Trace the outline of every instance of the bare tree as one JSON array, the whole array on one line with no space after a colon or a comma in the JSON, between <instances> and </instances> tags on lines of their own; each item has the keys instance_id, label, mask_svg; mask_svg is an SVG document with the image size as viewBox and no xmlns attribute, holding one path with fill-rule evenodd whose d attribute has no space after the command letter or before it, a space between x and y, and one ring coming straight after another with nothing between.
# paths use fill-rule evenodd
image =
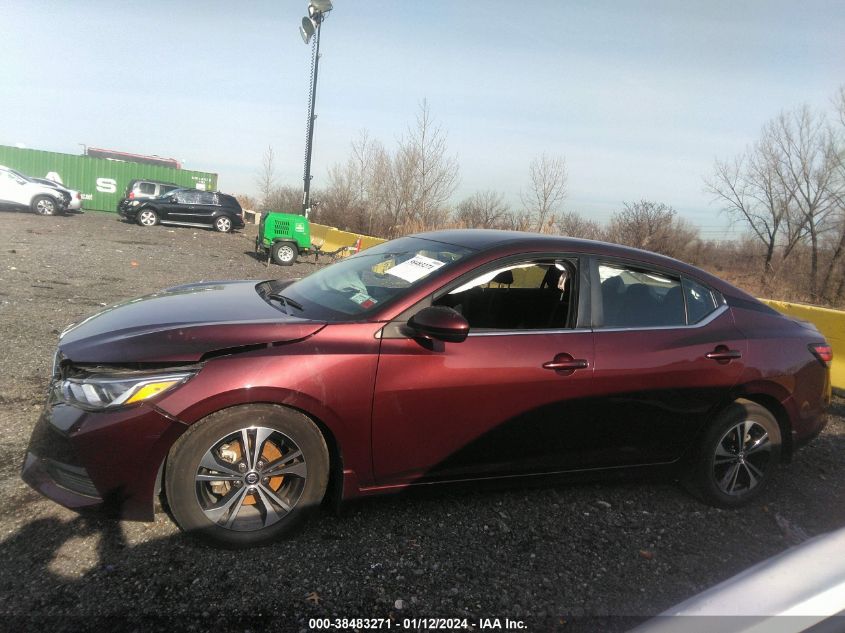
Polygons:
<instances>
[{"instance_id":1,"label":"bare tree","mask_svg":"<svg viewBox=\"0 0 845 633\"><path fill-rule=\"evenodd\" d=\"M579 238L598 240L603 237L602 227L597 222L585 218L576 212L566 212L559 215L557 219L557 229L563 235Z\"/></svg>"},{"instance_id":2,"label":"bare tree","mask_svg":"<svg viewBox=\"0 0 845 633\"><path fill-rule=\"evenodd\" d=\"M834 146L833 157L835 164L835 173L831 185L831 195L834 208L831 214L836 235L831 259L821 286L822 292L830 303L839 303L845 296L845 266L840 265L845 254L845 83L839 89L833 100L834 109L839 125L833 137Z\"/></svg>"},{"instance_id":3,"label":"bare tree","mask_svg":"<svg viewBox=\"0 0 845 633\"><path fill-rule=\"evenodd\" d=\"M299 213L301 209L301 191L297 188L289 186L280 186L272 189L269 194L262 202L263 209L267 211L271 211L287 213Z\"/></svg>"},{"instance_id":4,"label":"bare tree","mask_svg":"<svg viewBox=\"0 0 845 633\"><path fill-rule=\"evenodd\" d=\"M255 210L259 208L259 201L251 195L245 194L236 194L235 197L243 209L248 210Z\"/></svg>"},{"instance_id":5,"label":"bare tree","mask_svg":"<svg viewBox=\"0 0 845 633\"><path fill-rule=\"evenodd\" d=\"M477 192L459 203L456 210L456 219L465 226L471 228L500 228L510 212L508 205L504 202L504 194L491 190Z\"/></svg>"},{"instance_id":6,"label":"bare tree","mask_svg":"<svg viewBox=\"0 0 845 633\"><path fill-rule=\"evenodd\" d=\"M836 196L833 191L837 170L837 156L832 132L824 116L813 112L806 105L797 110L783 113L766 127L765 135L778 150L778 161L775 167L778 178L784 188L792 188L795 212L810 240L811 254L809 285L811 300L819 299L819 252L820 238L829 227L826 221L835 208Z\"/></svg>"},{"instance_id":7,"label":"bare tree","mask_svg":"<svg viewBox=\"0 0 845 633\"><path fill-rule=\"evenodd\" d=\"M269 145L263 155L261 168L256 179L258 187L262 197L261 201L261 205L266 208L266 204L270 197L276 185L275 160L274 150Z\"/></svg>"},{"instance_id":8,"label":"bare tree","mask_svg":"<svg viewBox=\"0 0 845 633\"><path fill-rule=\"evenodd\" d=\"M521 194L523 205L526 211L533 216L535 226L538 231L550 231L556 214L567 193L567 176L565 160L562 156L550 156L545 153L531 161L529 168L530 187Z\"/></svg>"},{"instance_id":9,"label":"bare tree","mask_svg":"<svg viewBox=\"0 0 845 633\"><path fill-rule=\"evenodd\" d=\"M657 252L673 257L681 258L698 240L698 231L687 222L677 217L677 213L671 206L653 201L642 200L633 204L623 203L624 208L613 215L608 230L608 239L617 243Z\"/></svg>"},{"instance_id":10,"label":"bare tree","mask_svg":"<svg viewBox=\"0 0 845 633\"><path fill-rule=\"evenodd\" d=\"M399 152L404 158L413 175L413 202L417 218L425 225L436 224L438 220L442 220L444 207L454 192L458 184L459 167L456 157L448 155L447 135L440 126L434 122L427 100L423 99L419 106L415 127L409 128L407 139L401 143Z\"/></svg>"},{"instance_id":11,"label":"bare tree","mask_svg":"<svg viewBox=\"0 0 845 633\"><path fill-rule=\"evenodd\" d=\"M785 183L777 176L778 155L776 147L769 139L764 139L732 161L716 161L713 176L707 183L707 188L721 202L723 210L736 219L744 222L765 248L763 272L764 278L771 272L775 250L782 233L786 233L787 247L783 250L786 258L803 234L803 222L794 222L795 215L789 212L794 193L791 183Z\"/></svg>"},{"instance_id":12,"label":"bare tree","mask_svg":"<svg viewBox=\"0 0 845 633\"><path fill-rule=\"evenodd\" d=\"M448 218L448 202L457 187L459 168L456 158L448 154L447 136L441 127L435 124L426 100L421 102L414 126L409 126L406 136L400 139L396 150L391 155L379 145L374 146L368 163L369 175L368 197L378 210L378 229L373 231L391 237L411 228L435 228L443 224Z\"/></svg>"}]
</instances>

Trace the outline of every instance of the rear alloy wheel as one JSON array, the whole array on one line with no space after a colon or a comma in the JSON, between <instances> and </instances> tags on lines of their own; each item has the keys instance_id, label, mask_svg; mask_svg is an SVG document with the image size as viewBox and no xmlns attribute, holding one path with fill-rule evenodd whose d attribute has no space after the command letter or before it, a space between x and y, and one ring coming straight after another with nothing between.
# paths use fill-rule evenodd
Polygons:
<instances>
[{"instance_id":1,"label":"rear alloy wheel","mask_svg":"<svg viewBox=\"0 0 845 633\"><path fill-rule=\"evenodd\" d=\"M745 505L761 493L771 478L779 462L781 446L781 432L777 421L769 411L756 403L741 400L734 403L719 416L707 432L701 446L701 451L695 474L695 486L708 503L719 507L732 508Z\"/></svg>"},{"instance_id":2,"label":"rear alloy wheel","mask_svg":"<svg viewBox=\"0 0 845 633\"><path fill-rule=\"evenodd\" d=\"M219 216L214 222L214 227L218 232L227 233L232 230L232 223L231 219L225 216Z\"/></svg>"},{"instance_id":3,"label":"rear alloy wheel","mask_svg":"<svg viewBox=\"0 0 845 633\"><path fill-rule=\"evenodd\" d=\"M167 501L180 529L229 547L246 547L265 544L289 532L322 501L327 487L329 459L325 440L314 422L300 412L274 405L246 405L221 411L192 426L174 445L167 462L165 482Z\"/></svg>"},{"instance_id":4,"label":"rear alloy wheel","mask_svg":"<svg viewBox=\"0 0 845 633\"><path fill-rule=\"evenodd\" d=\"M32 203L32 207L35 213L44 216L54 216L58 211L58 206L55 200L49 196L37 196Z\"/></svg>"},{"instance_id":5,"label":"rear alloy wheel","mask_svg":"<svg viewBox=\"0 0 845 633\"><path fill-rule=\"evenodd\" d=\"M137 223L142 226L149 227L155 226L159 222L159 218L157 213L153 209L145 208L138 212L137 219Z\"/></svg>"},{"instance_id":6,"label":"rear alloy wheel","mask_svg":"<svg viewBox=\"0 0 845 633\"><path fill-rule=\"evenodd\" d=\"M271 252L272 259L280 265L285 266L293 265L296 261L298 255L296 246L289 242L276 242L273 246Z\"/></svg>"}]
</instances>

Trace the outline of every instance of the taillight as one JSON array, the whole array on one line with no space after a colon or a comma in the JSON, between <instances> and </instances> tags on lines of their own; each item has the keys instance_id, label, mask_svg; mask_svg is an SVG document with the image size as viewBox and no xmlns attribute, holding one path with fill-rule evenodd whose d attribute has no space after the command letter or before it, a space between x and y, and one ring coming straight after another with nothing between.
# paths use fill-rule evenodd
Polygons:
<instances>
[{"instance_id":1,"label":"taillight","mask_svg":"<svg viewBox=\"0 0 845 633\"><path fill-rule=\"evenodd\" d=\"M823 364L828 367L829 367L833 359L833 352L831 346L825 343L823 344L810 344L808 347L812 354Z\"/></svg>"},{"instance_id":2,"label":"taillight","mask_svg":"<svg viewBox=\"0 0 845 633\"><path fill-rule=\"evenodd\" d=\"M81 194L78 192L76 192L76 196L75 194L76 199L81 200Z\"/></svg>"}]
</instances>

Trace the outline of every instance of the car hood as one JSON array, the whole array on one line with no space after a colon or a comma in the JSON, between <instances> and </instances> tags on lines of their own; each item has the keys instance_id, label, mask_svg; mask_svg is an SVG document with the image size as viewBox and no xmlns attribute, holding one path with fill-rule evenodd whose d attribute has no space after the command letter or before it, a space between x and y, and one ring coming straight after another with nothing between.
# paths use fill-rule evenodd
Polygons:
<instances>
[{"instance_id":1,"label":"car hood","mask_svg":"<svg viewBox=\"0 0 845 633\"><path fill-rule=\"evenodd\" d=\"M310 336L324 327L325 323L289 316L264 300L257 292L255 280L231 282L208 282L179 286L112 306L66 329L60 337L59 349L62 356L76 363L115 364L165 362L197 362L210 353L256 345L291 342Z\"/></svg>"}]
</instances>

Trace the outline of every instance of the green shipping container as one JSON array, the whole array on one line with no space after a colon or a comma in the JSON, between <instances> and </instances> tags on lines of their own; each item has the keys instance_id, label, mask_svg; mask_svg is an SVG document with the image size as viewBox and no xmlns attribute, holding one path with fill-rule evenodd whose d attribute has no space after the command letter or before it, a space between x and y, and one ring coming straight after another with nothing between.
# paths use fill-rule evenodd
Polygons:
<instances>
[{"instance_id":1,"label":"green shipping container","mask_svg":"<svg viewBox=\"0 0 845 633\"><path fill-rule=\"evenodd\" d=\"M67 187L81 192L83 209L115 212L129 182L134 179L149 179L173 183L188 188L217 190L217 174L129 162L111 160L0 145L0 164L9 167L29 176L59 180Z\"/></svg>"}]
</instances>

